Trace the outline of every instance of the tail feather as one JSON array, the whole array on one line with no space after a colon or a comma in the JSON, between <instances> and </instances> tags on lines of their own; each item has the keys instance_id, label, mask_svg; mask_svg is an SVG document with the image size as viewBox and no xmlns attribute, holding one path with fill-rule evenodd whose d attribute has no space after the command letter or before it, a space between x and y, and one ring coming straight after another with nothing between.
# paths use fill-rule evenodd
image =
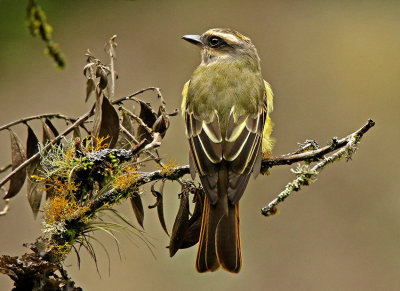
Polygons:
<instances>
[{"instance_id":1,"label":"tail feather","mask_svg":"<svg viewBox=\"0 0 400 291\"><path fill-rule=\"evenodd\" d=\"M215 241L215 235L218 224L224 214L219 211L218 202L215 206L211 205L207 197L205 195L202 220L202 224L200 234L198 252L197 251L196 267L197 271L201 273L210 271L214 271L218 269L220 264L219 264L216 252Z\"/></svg>"},{"instance_id":2,"label":"tail feather","mask_svg":"<svg viewBox=\"0 0 400 291\"><path fill-rule=\"evenodd\" d=\"M218 180L217 184L218 196L217 203L211 204L209 198L205 194L201 231L200 230L199 244L196 262L196 268L198 272L202 272L215 271L221 266L229 272L238 273L241 267L241 250L239 224L239 203L233 204L228 201L228 171L226 167L221 167L218 172Z\"/></svg>"},{"instance_id":3,"label":"tail feather","mask_svg":"<svg viewBox=\"0 0 400 291\"><path fill-rule=\"evenodd\" d=\"M229 208L228 215L226 215L222 218L217 227L216 238L216 251L218 260L222 268L230 272L237 273L241 270L241 244L240 240L239 217L239 203L232 205L229 202Z\"/></svg>"}]
</instances>

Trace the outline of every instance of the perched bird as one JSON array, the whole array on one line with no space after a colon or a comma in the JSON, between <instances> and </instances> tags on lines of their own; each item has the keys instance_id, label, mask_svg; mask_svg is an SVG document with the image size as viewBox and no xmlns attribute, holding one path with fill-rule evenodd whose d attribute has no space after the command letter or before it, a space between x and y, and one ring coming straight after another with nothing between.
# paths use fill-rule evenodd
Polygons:
<instances>
[{"instance_id":1,"label":"perched bird","mask_svg":"<svg viewBox=\"0 0 400 291\"><path fill-rule=\"evenodd\" d=\"M273 142L271 137L272 125L269 115L273 108L273 93L268 83L264 81L261 73L260 60L255 47L249 38L231 29L216 28L207 31L201 35L184 35L183 39L201 48L201 62L185 85L183 91L182 111L185 119L187 136L189 141L190 154L189 161L191 174L194 180L197 171L205 192L203 214L196 263L197 272L215 271L220 267L230 272L237 273L241 270L241 244L239 228L239 201L245 190L252 173L255 178L259 173L262 159L262 153L272 150Z\"/></svg>"}]
</instances>

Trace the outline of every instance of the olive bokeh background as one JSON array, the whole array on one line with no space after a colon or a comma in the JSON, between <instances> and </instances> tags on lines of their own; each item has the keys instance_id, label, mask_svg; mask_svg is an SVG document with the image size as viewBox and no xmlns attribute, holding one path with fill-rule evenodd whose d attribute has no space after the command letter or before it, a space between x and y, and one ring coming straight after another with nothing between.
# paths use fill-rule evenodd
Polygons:
<instances>
[{"instance_id":1,"label":"olive bokeh background","mask_svg":"<svg viewBox=\"0 0 400 291\"><path fill-rule=\"evenodd\" d=\"M196 247L180 251L171 259L166 248L168 240L157 221L155 210L146 210L145 225L147 235L155 246L155 258L139 239L133 237L133 242L123 233L117 234L121 242L121 260L112 238L96 233L111 253L111 270L109 276L106 254L97 246L101 278L97 273L95 266L83 249L80 271L75 256L71 254L66 263L70 274L77 284L87 290L272 290L397 290L400 285L400 163L398 158L400 138L399 124L400 90L400 3L396 1L214 1L208 0L196 1L50 0L39 1L54 29L54 40L59 42L67 58L66 70L57 70L49 58L43 55L44 44L39 40L30 37L24 23L26 1L0 0L0 125L21 117L46 112L61 112L75 117L89 110L90 104L84 104L85 80L82 71L85 61L84 54L89 47L96 56L104 59L103 44L113 34L118 34L117 69L119 76L116 93L120 97L148 86L161 87L170 111L180 106L182 86L200 61L198 49L180 39L183 34L197 34L214 27L231 27L250 37L257 48L261 58L264 78L270 82L275 93L275 109L272 115L275 125L274 135L277 140L274 154L287 153L297 148L296 143L313 138L323 144L335 136L342 137L360 127L371 117L378 124L365 136L352 162L341 161L324 170L316 183L295 194L280 207L280 214L268 219L260 215L260 208L276 196L294 176L286 166L271 169L271 175L251 181L241 202L241 229L244 267L238 276L221 271L199 275L194 268ZM14 198L8 215L0 218L0 254L20 255L26 251L21 243L32 242L40 233L40 218L34 222L24 191ZM175 116L162 146L161 155L182 164L187 164L187 147L182 119ZM165 209L167 224L170 230L177 210L179 188L175 183L167 183ZM0 164L7 164L10 158L8 132L1 132ZM13 283L5 276L0 276L0 290L9 290ZM119 207L128 217L135 219L127 201ZM152 195L144 192L145 205L153 203ZM26 130L21 127L16 131L22 135ZM151 93L142 97L152 101Z\"/></svg>"}]
</instances>

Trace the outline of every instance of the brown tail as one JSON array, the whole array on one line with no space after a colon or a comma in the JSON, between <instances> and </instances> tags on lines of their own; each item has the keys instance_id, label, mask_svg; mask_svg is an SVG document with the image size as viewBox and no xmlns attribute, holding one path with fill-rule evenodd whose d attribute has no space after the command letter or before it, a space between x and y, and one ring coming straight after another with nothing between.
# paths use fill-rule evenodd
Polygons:
<instances>
[{"instance_id":1,"label":"brown tail","mask_svg":"<svg viewBox=\"0 0 400 291\"><path fill-rule=\"evenodd\" d=\"M227 184L228 186L227 172L225 169L221 169L218 174L218 201L212 206L206 194L205 196L201 228L196 263L196 268L198 272L216 271L220 266L229 272L238 273L241 267L241 250L239 224L239 202L234 205L228 202L227 193Z\"/></svg>"},{"instance_id":2,"label":"brown tail","mask_svg":"<svg viewBox=\"0 0 400 291\"><path fill-rule=\"evenodd\" d=\"M218 225L216 235L216 251L219 262L222 268L230 272L234 273L238 273L241 268L241 260L242 262L241 253L240 228L239 221L239 202L234 205L229 204L228 209L228 215L223 216L221 220Z\"/></svg>"}]
</instances>

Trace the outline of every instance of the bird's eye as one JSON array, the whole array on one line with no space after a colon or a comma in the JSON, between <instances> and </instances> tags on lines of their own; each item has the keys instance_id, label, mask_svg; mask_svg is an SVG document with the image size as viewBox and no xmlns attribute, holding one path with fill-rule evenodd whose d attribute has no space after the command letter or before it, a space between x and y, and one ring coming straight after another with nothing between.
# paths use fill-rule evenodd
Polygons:
<instances>
[{"instance_id":1,"label":"bird's eye","mask_svg":"<svg viewBox=\"0 0 400 291\"><path fill-rule=\"evenodd\" d=\"M220 45L221 43L222 45L222 39L218 37L214 36L215 37L211 37L209 41L209 45L212 47L216 47Z\"/></svg>"}]
</instances>

